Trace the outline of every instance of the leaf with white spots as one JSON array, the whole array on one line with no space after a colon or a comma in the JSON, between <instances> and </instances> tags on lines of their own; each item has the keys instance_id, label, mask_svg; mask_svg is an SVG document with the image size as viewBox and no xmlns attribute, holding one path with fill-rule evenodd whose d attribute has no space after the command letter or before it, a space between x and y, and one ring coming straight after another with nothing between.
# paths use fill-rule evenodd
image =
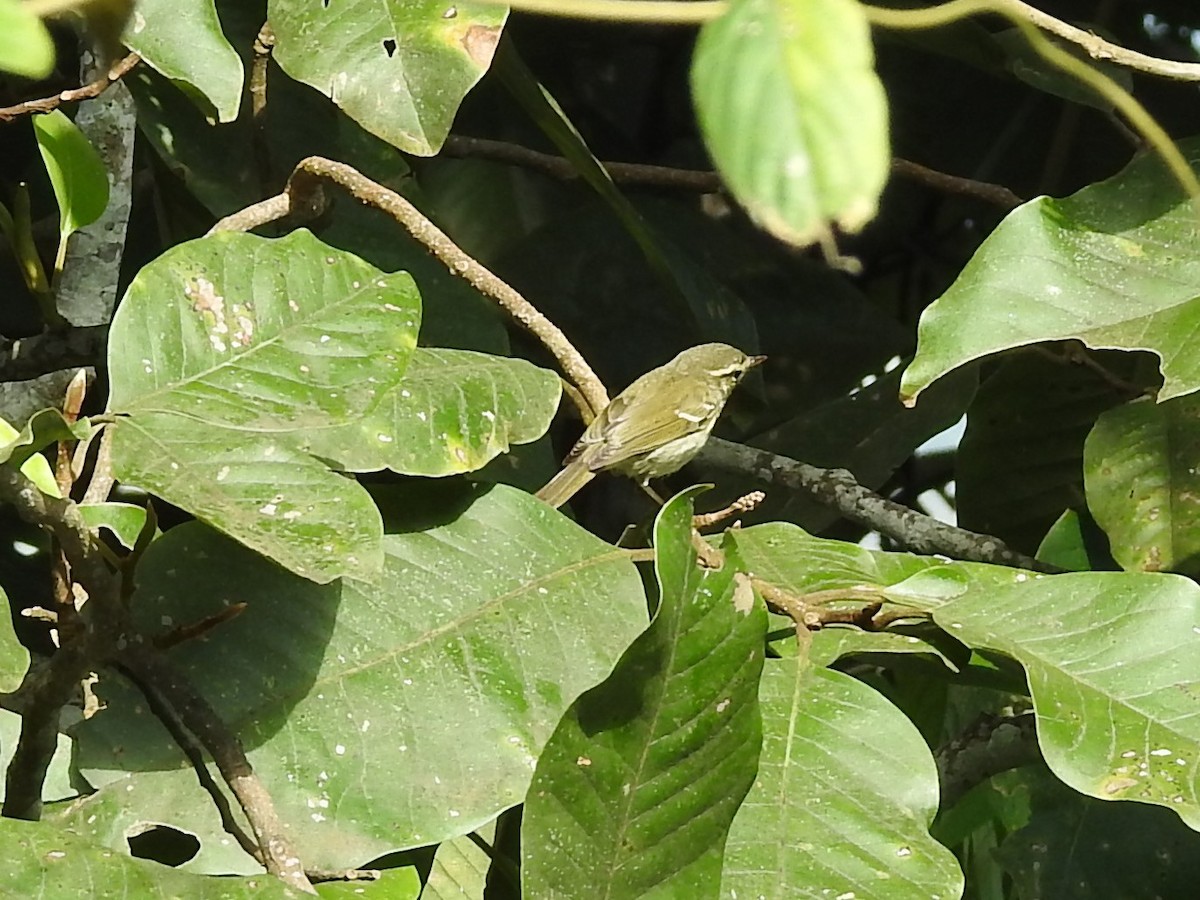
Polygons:
<instances>
[{"instance_id":1,"label":"leaf with white spots","mask_svg":"<svg viewBox=\"0 0 1200 900\"><path fill-rule=\"evenodd\" d=\"M358 257L326 246L302 229L276 241L246 234L218 234L177 246L146 266L132 282L112 324L109 347L110 413L117 415L111 456L117 476L183 508L305 577L321 581L380 564L381 519L361 486L330 468L326 460L339 464L337 448L327 449L320 460L303 449L311 433L362 419L401 378L416 342L421 301L407 273L385 275Z\"/></svg>"},{"instance_id":2,"label":"leaf with white spots","mask_svg":"<svg viewBox=\"0 0 1200 900\"><path fill-rule=\"evenodd\" d=\"M417 348L402 379L365 418L338 429L310 433L306 447L313 455L337 458L342 466L351 471L370 471L385 468L406 475L441 476L477 470L513 445L534 441L545 433L558 407L561 385L558 375L522 360L460 350Z\"/></svg>"},{"instance_id":3,"label":"leaf with white spots","mask_svg":"<svg viewBox=\"0 0 1200 900\"><path fill-rule=\"evenodd\" d=\"M640 578L627 553L599 540L526 493L500 485L490 490L439 483L424 489L461 492L433 499L404 492L392 505L413 517L436 516L439 524L390 523L383 572L371 582L347 578L321 586L286 572L195 522L174 528L150 545L140 565L132 608L148 634L202 620L234 603L247 603L245 611L204 637L171 648L170 657L240 735L258 775L263 779L307 866L356 867L389 850L426 845L467 833L524 798L538 755L562 715L579 694L603 679L646 623L646 601ZM142 822L176 823L199 835L203 847L194 865L210 872L232 851L215 817L196 821L196 777L138 694L117 677L106 677L96 689L109 707L77 728L78 764L93 785L115 782L110 793L125 798L92 824L89 798L71 813L73 828L118 845L128 829Z\"/></svg>"},{"instance_id":4,"label":"leaf with white spots","mask_svg":"<svg viewBox=\"0 0 1200 900\"><path fill-rule=\"evenodd\" d=\"M656 568L661 600L651 627L632 644L608 679L581 697L563 718L542 755L526 802L522 832L522 877L525 896L542 898L645 897L715 897L721 876L722 855L729 825L755 774L761 737L757 695L767 616L760 602L739 608L745 578L735 551L727 547L724 568L715 571L700 567L690 540L693 490L675 497L660 513L655 525Z\"/></svg>"},{"instance_id":5,"label":"leaf with white spots","mask_svg":"<svg viewBox=\"0 0 1200 900\"><path fill-rule=\"evenodd\" d=\"M1025 667L1036 711L1038 739L1047 762L1056 775L1078 791L1106 800L1129 799L1170 807L1191 827L1200 831L1200 587L1190 580L1176 575L1108 572L1058 575L967 594L934 611L935 622L973 647L994 649L1013 657Z\"/></svg>"},{"instance_id":6,"label":"leaf with white spots","mask_svg":"<svg viewBox=\"0 0 1200 900\"><path fill-rule=\"evenodd\" d=\"M952 853L927 833L938 806L938 776L930 749L904 713L866 685L842 673L816 667L795 657L766 662L759 694L763 718L763 744L757 779L734 821L729 838L721 887L721 897L831 897L921 900L961 897L963 878Z\"/></svg>"}]
</instances>

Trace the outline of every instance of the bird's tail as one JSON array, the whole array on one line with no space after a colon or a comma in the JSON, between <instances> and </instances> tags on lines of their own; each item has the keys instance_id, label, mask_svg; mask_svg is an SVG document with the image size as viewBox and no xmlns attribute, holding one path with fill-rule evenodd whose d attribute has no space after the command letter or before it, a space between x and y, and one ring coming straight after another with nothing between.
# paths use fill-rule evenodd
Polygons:
<instances>
[{"instance_id":1,"label":"bird's tail","mask_svg":"<svg viewBox=\"0 0 1200 900\"><path fill-rule=\"evenodd\" d=\"M570 499L573 495L593 478L595 473L591 471L583 460L577 459L568 464L549 482L537 492L536 496L546 503L555 508L559 507Z\"/></svg>"}]
</instances>

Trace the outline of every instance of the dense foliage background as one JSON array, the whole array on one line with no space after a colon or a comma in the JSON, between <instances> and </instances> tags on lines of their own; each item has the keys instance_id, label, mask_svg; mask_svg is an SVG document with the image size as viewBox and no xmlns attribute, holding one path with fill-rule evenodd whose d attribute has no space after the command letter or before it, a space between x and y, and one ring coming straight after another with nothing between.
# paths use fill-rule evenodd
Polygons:
<instances>
[{"instance_id":1,"label":"dense foliage background","mask_svg":"<svg viewBox=\"0 0 1200 900\"><path fill-rule=\"evenodd\" d=\"M23 896L268 896L473 897L1190 898L1200 873L1200 373L1200 183L1195 178L1200 14L1190 2L965 0L931 10L873 8L852 0L732 0L728 4L558 0L499 5L397 0L0 3L0 416L0 580L13 614L0 636L0 747L6 767L0 886ZM661 510L629 480L602 475L559 512L533 497L604 399L687 346L717 339L769 358L735 395L701 458L660 486ZM753 494L693 543L693 514L717 510Z\"/></svg>"}]
</instances>

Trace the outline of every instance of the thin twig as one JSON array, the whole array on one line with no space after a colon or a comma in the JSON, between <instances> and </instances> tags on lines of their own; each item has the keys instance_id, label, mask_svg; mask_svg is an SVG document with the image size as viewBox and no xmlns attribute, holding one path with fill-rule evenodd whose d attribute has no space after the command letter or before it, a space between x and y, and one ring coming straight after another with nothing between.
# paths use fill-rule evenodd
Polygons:
<instances>
[{"instance_id":1,"label":"thin twig","mask_svg":"<svg viewBox=\"0 0 1200 900\"><path fill-rule=\"evenodd\" d=\"M311 210L317 205L313 198L323 179L337 184L356 199L391 216L454 274L464 279L481 293L495 300L516 321L532 333L556 358L564 373L578 388L590 409L580 412L587 418L608 404L607 392L586 361L558 327L513 288L465 252L408 201L397 193L373 181L346 164L318 157L310 157L298 163L283 193L218 221L208 233L246 230L292 214L293 207Z\"/></svg>"},{"instance_id":2,"label":"thin twig","mask_svg":"<svg viewBox=\"0 0 1200 900\"><path fill-rule=\"evenodd\" d=\"M168 663L164 656L145 641L129 643L117 658L122 669L139 683L153 684L178 715L181 722L209 753L250 823L267 871L291 886L310 893L314 892L292 843L263 784L254 772L239 738L222 720L204 697Z\"/></svg>"},{"instance_id":3,"label":"thin twig","mask_svg":"<svg viewBox=\"0 0 1200 900\"><path fill-rule=\"evenodd\" d=\"M210 797L219 814L224 830L236 840L243 850L261 865L265 864L260 848L238 823L228 799L209 771L204 756L204 750L195 737L187 728L171 703L161 692L157 684L135 677L130 673L126 673L145 698L149 710L164 726L191 763L201 786Z\"/></svg>"},{"instance_id":4,"label":"thin twig","mask_svg":"<svg viewBox=\"0 0 1200 900\"><path fill-rule=\"evenodd\" d=\"M253 43L251 70L247 84L251 102L251 119L254 131L253 140L253 149L259 184L264 191L271 186L270 150L266 135L269 65L276 39L269 22L264 22Z\"/></svg>"},{"instance_id":5,"label":"thin twig","mask_svg":"<svg viewBox=\"0 0 1200 900\"><path fill-rule=\"evenodd\" d=\"M85 504L98 504L106 501L115 482L111 458L111 447L113 428L105 427L102 431L99 438L99 444L89 483L81 502Z\"/></svg>"},{"instance_id":6,"label":"thin twig","mask_svg":"<svg viewBox=\"0 0 1200 900\"><path fill-rule=\"evenodd\" d=\"M757 507L765 498L765 493L761 491L753 491L740 497L721 510L712 512L694 515L692 521L692 528L697 529L710 527L736 515L750 511Z\"/></svg>"},{"instance_id":7,"label":"thin twig","mask_svg":"<svg viewBox=\"0 0 1200 900\"><path fill-rule=\"evenodd\" d=\"M445 142L441 153L451 157L480 159L519 166L563 180L573 180L579 178L579 172L569 160L512 143L479 138L452 135ZM625 185L693 191L703 193L717 193L724 189L722 180L716 171L688 169L610 161L603 161L602 165L616 183ZM1005 186L946 174L907 160L894 157L891 171L897 176L919 182L942 192L972 197L1006 209L1012 209L1025 201Z\"/></svg>"},{"instance_id":8,"label":"thin twig","mask_svg":"<svg viewBox=\"0 0 1200 900\"><path fill-rule=\"evenodd\" d=\"M909 549L919 553L940 554L953 558L1022 568L1042 572L1058 573L1060 569L1013 550L996 537L976 533L948 525L881 496L860 485L849 471L842 469L823 469L763 450L710 437L699 460L721 470L736 472L767 483L785 486L805 493L819 503L835 509L847 518L890 537Z\"/></svg>"},{"instance_id":9,"label":"thin twig","mask_svg":"<svg viewBox=\"0 0 1200 900\"><path fill-rule=\"evenodd\" d=\"M480 159L523 167L563 180L574 180L581 176L574 165L564 157L545 153L513 143L487 139L452 135L444 143L441 153L451 157ZM621 162L606 161L601 164L615 182L633 186L658 187L712 193L723 190L723 184L717 172Z\"/></svg>"},{"instance_id":10,"label":"thin twig","mask_svg":"<svg viewBox=\"0 0 1200 900\"><path fill-rule=\"evenodd\" d=\"M918 9L862 6L871 22L882 27L920 27L908 24L924 13L929 17L943 13L959 18L978 12L996 11L1022 19L1056 36L1079 46L1094 59L1165 78L1184 81L1200 81L1200 64L1161 59L1133 51L1064 22L1019 0L957 0L940 6ZM557 0L485 0L494 3L502 3L515 11L564 17L625 22L640 22L660 24L700 25L718 18L728 10L730 4L717 0L682 4L671 0L572 0L568 3Z\"/></svg>"},{"instance_id":11,"label":"thin twig","mask_svg":"<svg viewBox=\"0 0 1200 900\"><path fill-rule=\"evenodd\" d=\"M63 91L58 94L40 99L30 100L0 109L0 121L11 121L24 115L49 112L65 103L80 101L96 97L134 68L141 59L136 53L131 53L112 65L106 74L92 82L79 88Z\"/></svg>"},{"instance_id":12,"label":"thin twig","mask_svg":"<svg viewBox=\"0 0 1200 900\"><path fill-rule=\"evenodd\" d=\"M1013 209L1025 201L1008 188L1001 185L950 175L901 158L893 158L891 165L892 173L906 179L917 181L942 192L972 197L1006 209Z\"/></svg>"}]
</instances>

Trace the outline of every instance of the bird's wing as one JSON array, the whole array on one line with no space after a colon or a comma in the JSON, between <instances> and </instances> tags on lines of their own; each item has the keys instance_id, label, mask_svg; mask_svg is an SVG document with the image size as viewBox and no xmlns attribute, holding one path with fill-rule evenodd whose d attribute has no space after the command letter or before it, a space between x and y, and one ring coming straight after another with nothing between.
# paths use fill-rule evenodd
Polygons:
<instances>
[{"instance_id":1,"label":"bird's wing","mask_svg":"<svg viewBox=\"0 0 1200 900\"><path fill-rule=\"evenodd\" d=\"M688 396L695 392L685 383L676 383L665 387L656 394L649 412L644 396L641 403L630 404L620 396L614 399L593 424L597 429L589 428L577 447L588 456L588 467L593 471L609 468L703 429L705 421L711 413L711 408L702 408L703 401Z\"/></svg>"}]
</instances>

